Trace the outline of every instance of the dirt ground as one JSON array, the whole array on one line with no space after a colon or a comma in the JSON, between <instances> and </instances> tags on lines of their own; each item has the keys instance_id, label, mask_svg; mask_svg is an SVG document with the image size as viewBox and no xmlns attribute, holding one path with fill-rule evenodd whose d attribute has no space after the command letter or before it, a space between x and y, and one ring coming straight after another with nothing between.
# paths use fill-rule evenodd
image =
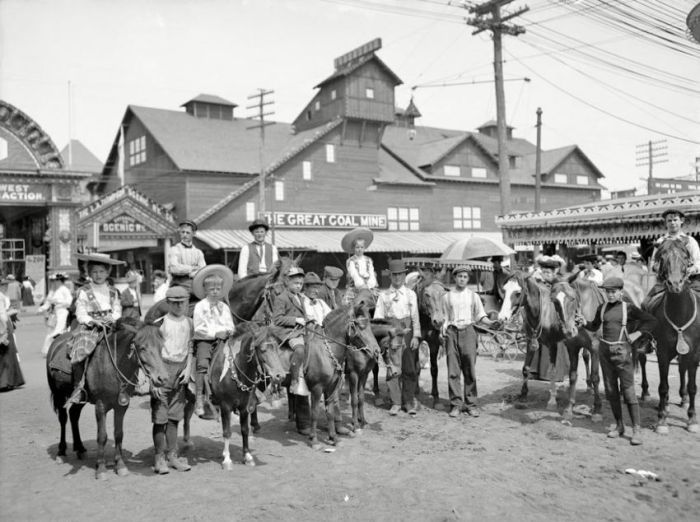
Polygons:
<instances>
[{"instance_id":1,"label":"dirt ground","mask_svg":"<svg viewBox=\"0 0 700 522\"><path fill-rule=\"evenodd\" d=\"M660 436L651 430L656 418L658 374L655 363L650 365L652 400L643 406L644 445L632 448L627 438L615 440L604 437L612 416L606 404L604 424L593 424L585 414L575 418L571 426L563 424L559 414L546 411L547 385L541 381L533 383L527 408L517 408L503 399L519 390L522 360L498 362L487 356L479 357L478 380L483 415L476 419L463 415L456 419L430 408L430 398L422 394L423 407L414 419L404 414L391 419L386 409L367 406L368 426L360 436L345 438L335 452L314 451L286 420L286 407L272 409L267 402L259 407L262 429L250 442L257 467L235 466L231 473L221 470L222 443L219 423L193 419L194 449L187 454L193 470L156 477L151 470L153 455L149 407L145 397L134 397L126 417L124 446L131 475L122 478L113 473L105 482L94 479L96 426L92 406L85 407L81 424L88 455L81 462L71 452L64 463L56 463L59 424L51 408L40 346L45 332L41 317L27 312L16 334L27 385L20 389L0 394L0 511L3 520L201 520L225 517L234 520L577 520L698 520L700 509L700 438L685 431L685 413L679 408L677 365L671 368L670 436ZM659 483L622 473L627 468L650 470L659 475ZM447 398L445 359L440 361L440 393ZM592 404L581 378L578 397L580 404ZM240 463L240 436L233 435L232 454ZM422 372L423 389L429 389L429 371ZM565 387L559 389L559 405L563 406ZM108 457L113 450L110 421ZM344 411L349 417L349 405L344 403Z\"/></svg>"}]
</instances>

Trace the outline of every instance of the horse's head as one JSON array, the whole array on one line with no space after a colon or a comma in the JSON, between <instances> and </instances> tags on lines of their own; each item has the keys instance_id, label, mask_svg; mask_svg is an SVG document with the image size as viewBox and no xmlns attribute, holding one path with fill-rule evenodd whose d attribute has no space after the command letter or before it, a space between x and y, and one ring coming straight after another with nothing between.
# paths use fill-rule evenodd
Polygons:
<instances>
[{"instance_id":1,"label":"horse's head","mask_svg":"<svg viewBox=\"0 0 700 522\"><path fill-rule=\"evenodd\" d=\"M326 332L332 337L336 339L340 339L344 338L347 345L356 348L367 349L372 353L379 353L379 346L370 325L369 305L363 301L360 302L351 306L342 306L329 313L324 320L323 327Z\"/></svg>"},{"instance_id":2,"label":"horse's head","mask_svg":"<svg viewBox=\"0 0 700 522\"><path fill-rule=\"evenodd\" d=\"M275 349L277 345L268 328L264 327L256 327L251 324L251 349L254 353L262 367L263 373L269 377L274 385L278 386L285 379L286 373L281 360L279 351Z\"/></svg>"},{"instance_id":3,"label":"horse's head","mask_svg":"<svg viewBox=\"0 0 700 522\"><path fill-rule=\"evenodd\" d=\"M445 320L442 301L446 291L443 285L437 282L432 283L423 288L418 299L419 303L419 312L429 318L434 329L439 329Z\"/></svg>"},{"instance_id":4,"label":"horse's head","mask_svg":"<svg viewBox=\"0 0 700 522\"><path fill-rule=\"evenodd\" d=\"M656 256L658 263L658 276L665 284L669 292L676 293L680 293L689 276L688 271L691 263L690 254L682 238L666 239L658 248Z\"/></svg>"},{"instance_id":5,"label":"horse's head","mask_svg":"<svg viewBox=\"0 0 700 522\"><path fill-rule=\"evenodd\" d=\"M138 329L134 337L133 343L136 354L148 378L154 387L161 387L168 380L168 373L165 367L162 357L162 349L164 340L159 326L147 324Z\"/></svg>"},{"instance_id":6,"label":"horse's head","mask_svg":"<svg viewBox=\"0 0 700 522\"><path fill-rule=\"evenodd\" d=\"M516 272L507 280L503 286L504 297L501 309L498 315L498 319L502 321L508 321L525 302L527 289L525 278L521 272Z\"/></svg>"},{"instance_id":7,"label":"horse's head","mask_svg":"<svg viewBox=\"0 0 700 522\"><path fill-rule=\"evenodd\" d=\"M550 296L561 324L562 331L566 337L575 337L578 333L578 329L575 323L576 312L579 311L579 296L575 289L567 283L563 282L559 282L554 284L551 290Z\"/></svg>"}]
</instances>

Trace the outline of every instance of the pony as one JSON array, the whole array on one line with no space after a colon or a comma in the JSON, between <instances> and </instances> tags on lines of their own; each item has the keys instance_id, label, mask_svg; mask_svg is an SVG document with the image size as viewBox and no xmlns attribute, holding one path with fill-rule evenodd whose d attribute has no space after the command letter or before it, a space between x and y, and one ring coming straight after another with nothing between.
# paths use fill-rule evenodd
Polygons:
<instances>
[{"instance_id":1,"label":"pony","mask_svg":"<svg viewBox=\"0 0 700 522\"><path fill-rule=\"evenodd\" d=\"M568 403L564 413L564 418L572 418L575 401L575 388L577 377L578 354L581 347L591 350L590 337L585 330L576 328L574 313L578 304L576 293L568 284L560 282L555 284L551 290L521 272L514 272L503 286L505 294L503 304L498 316L501 321L508 321L516 311L523 309L523 322L527 336L535 342L529 343L523 368L523 382L519 398L522 402L527 398L531 364L538 345L543 343L549 350L551 366L555 364L559 343L564 344L570 357L569 382L570 382ZM553 371L550 380L550 395L546 409L556 410L556 383ZM597 382L594 388L594 413L598 421L602 405L602 401L597 391Z\"/></svg>"},{"instance_id":2,"label":"pony","mask_svg":"<svg viewBox=\"0 0 700 522\"><path fill-rule=\"evenodd\" d=\"M656 258L659 263L658 277L665 283L665 289L660 301L654 308L652 312L658 320L654 335L657 341L657 357L660 377L657 433L665 434L669 432L667 422L669 394L668 374L670 363L674 358L678 357L681 376L687 371L688 415L687 430L696 434L699 430L695 409L695 396L697 391L696 378L697 369L700 362L700 326L698 284L689 278L688 270L691 264L690 254L681 239L667 239L658 247Z\"/></svg>"},{"instance_id":3,"label":"pony","mask_svg":"<svg viewBox=\"0 0 700 522\"><path fill-rule=\"evenodd\" d=\"M168 376L161 357L161 344L150 330L141 328L137 330L119 322L114 331L100 337L93 353L87 361L85 379L88 401L94 405L97 423L97 449L96 479L106 479L105 446L107 441L106 418L109 411L114 410L115 471L120 476L126 476L129 472L122 457L123 419L129 405L128 397L134 393L139 369L143 371L155 389L163 385ZM80 460L87 453L80 436L79 419L83 404L72 405L67 413L64 406L74 389L70 363L68 359L69 341L72 334L68 332L56 338L49 348L46 361L47 378L54 410L58 415L61 431L57 457L59 461L66 455L65 427L69 414L73 438L73 448Z\"/></svg>"},{"instance_id":4,"label":"pony","mask_svg":"<svg viewBox=\"0 0 700 522\"><path fill-rule=\"evenodd\" d=\"M420 283L416 286L416 290L420 322L423 339L428 345L429 349L431 382L431 395L433 399L433 408L442 409L439 399L438 382L438 361L442 345L440 338L440 329L445 320L442 302L443 297L447 291L444 285L436 279L425 285Z\"/></svg>"}]
</instances>

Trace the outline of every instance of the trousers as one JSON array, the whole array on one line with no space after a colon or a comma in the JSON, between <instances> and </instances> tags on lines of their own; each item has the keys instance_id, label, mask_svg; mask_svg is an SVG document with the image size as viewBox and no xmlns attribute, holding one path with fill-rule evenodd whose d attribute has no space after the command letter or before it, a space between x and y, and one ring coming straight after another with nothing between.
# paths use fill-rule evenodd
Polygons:
<instances>
[{"instance_id":1,"label":"trousers","mask_svg":"<svg viewBox=\"0 0 700 522\"><path fill-rule=\"evenodd\" d=\"M600 343L600 360L606 396L611 403L619 404L621 394L626 404L637 404L638 402L634 387L634 367L632 353L633 347L628 343L610 345L602 340Z\"/></svg>"},{"instance_id":2,"label":"trousers","mask_svg":"<svg viewBox=\"0 0 700 522\"><path fill-rule=\"evenodd\" d=\"M448 386L450 405L460 407L464 403L472 404L477 395L476 373L475 369L477 354L477 335L473 326L470 325L460 331L455 326L448 326L446 334L446 353L448 373ZM463 376L464 382L463 389L461 381Z\"/></svg>"}]
</instances>

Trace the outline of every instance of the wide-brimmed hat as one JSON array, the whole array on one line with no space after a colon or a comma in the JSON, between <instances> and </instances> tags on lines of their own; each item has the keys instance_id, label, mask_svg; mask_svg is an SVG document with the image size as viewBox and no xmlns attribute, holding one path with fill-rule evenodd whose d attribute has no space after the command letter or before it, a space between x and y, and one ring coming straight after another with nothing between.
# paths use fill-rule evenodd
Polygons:
<instances>
[{"instance_id":1,"label":"wide-brimmed hat","mask_svg":"<svg viewBox=\"0 0 700 522\"><path fill-rule=\"evenodd\" d=\"M258 218L253 221L248 227L249 231L252 233L255 229L260 228L260 227L265 228L266 231L269 231L269 225L266 220L262 218Z\"/></svg>"},{"instance_id":2,"label":"wide-brimmed hat","mask_svg":"<svg viewBox=\"0 0 700 522\"><path fill-rule=\"evenodd\" d=\"M199 299L203 299L206 295L206 291L204 287L204 282L206 278L212 275L218 275L223 279L222 290L222 295L227 296L233 283L233 273L227 266L220 264L211 264L213 265L208 265L198 271L193 278L192 287L192 291Z\"/></svg>"},{"instance_id":3,"label":"wide-brimmed hat","mask_svg":"<svg viewBox=\"0 0 700 522\"><path fill-rule=\"evenodd\" d=\"M49 276L49 280L56 281L61 281L63 282L69 278L66 274L59 272L56 273L52 274Z\"/></svg>"},{"instance_id":4,"label":"wide-brimmed hat","mask_svg":"<svg viewBox=\"0 0 700 522\"><path fill-rule=\"evenodd\" d=\"M319 276L314 272L310 272L305 274L304 281L304 286L313 285L321 285L324 283L323 282Z\"/></svg>"},{"instance_id":5,"label":"wide-brimmed hat","mask_svg":"<svg viewBox=\"0 0 700 522\"><path fill-rule=\"evenodd\" d=\"M189 292L183 287L179 286L169 287L166 293L165 297L167 301L178 302L182 302L188 300L190 296Z\"/></svg>"},{"instance_id":6,"label":"wide-brimmed hat","mask_svg":"<svg viewBox=\"0 0 700 522\"><path fill-rule=\"evenodd\" d=\"M76 254L78 261L82 261L89 264L101 264L109 267L114 266L125 265L127 262L116 259L111 258L108 254L98 253L92 253L88 254Z\"/></svg>"},{"instance_id":7,"label":"wide-brimmed hat","mask_svg":"<svg viewBox=\"0 0 700 522\"><path fill-rule=\"evenodd\" d=\"M304 276L305 272L304 271L301 267L293 266L292 265L287 272L286 276L289 278L293 277Z\"/></svg>"},{"instance_id":8,"label":"wide-brimmed hat","mask_svg":"<svg viewBox=\"0 0 700 522\"><path fill-rule=\"evenodd\" d=\"M354 253L354 243L358 240L364 240L365 244L365 247L369 247L373 240L373 233L370 229L362 227L358 227L345 234L341 241L341 246L344 251L348 253Z\"/></svg>"},{"instance_id":9,"label":"wide-brimmed hat","mask_svg":"<svg viewBox=\"0 0 700 522\"><path fill-rule=\"evenodd\" d=\"M398 260L393 260L389 261L389 271L391 274L400 273L406 273L407 269L404 261L400 259L396 259Z\"/></svg>"},{"instance_id":10,"label":"wide-brimmed hat","mask_svg":"<svg viewBox=\"0 0 700 522\"><path fill-rule=\"evenodd\" d=\"M324 269L324 277L327 277L331 279L339 279L343 276L344 272L339 268L332 266L325 266Z\"/></svg>"},{"instance_id":11,"label":"wide-brimmed hat","mask_svg":"<svg viewBox=\"0 0 700 522\"><path fill-rule=\"evenodd\" d=\"M624 285L624 282L622 278L615 276L607 278L602 284L600 288L607 289L622 289Z\"/></svg>"},{"instance_id":12,"label":"wide-brimmed hat","mask_svg":"<svg viewBox=\"0 0 700 522\"><path fill-rule=\"evenodd\" d=\"M670 214L675 214L682 218L685 218L685 214L681 211L677 209L673 208L671 208L664 211L661 216L663 220L664 219Z\"/></svg>"},{"instance_id":13,"label":"wide-brimmed hat","mask_svg":"<svg viewBox=\"0 0 700 522\"><path fill-rule=\"evenodd\" d=\"M196 232L198 228L196 223L194 221L187 219L183 220L182 220L178 223L178 227L180 227L184 225L188 225L192 228L194 232Z\"/></svg>"},{"instance_id":14,"label":"wide-brimmed hat","mask_svg":"<svg viewBox=\"0 0 700 522\"><path fill-rule=\"evenodd\" d=\"M547 268L557 270L560 268L561 264L559 260L551 256L543 256L537 260L538 266L542 268Z\"/></svg>"}]
</instances>

